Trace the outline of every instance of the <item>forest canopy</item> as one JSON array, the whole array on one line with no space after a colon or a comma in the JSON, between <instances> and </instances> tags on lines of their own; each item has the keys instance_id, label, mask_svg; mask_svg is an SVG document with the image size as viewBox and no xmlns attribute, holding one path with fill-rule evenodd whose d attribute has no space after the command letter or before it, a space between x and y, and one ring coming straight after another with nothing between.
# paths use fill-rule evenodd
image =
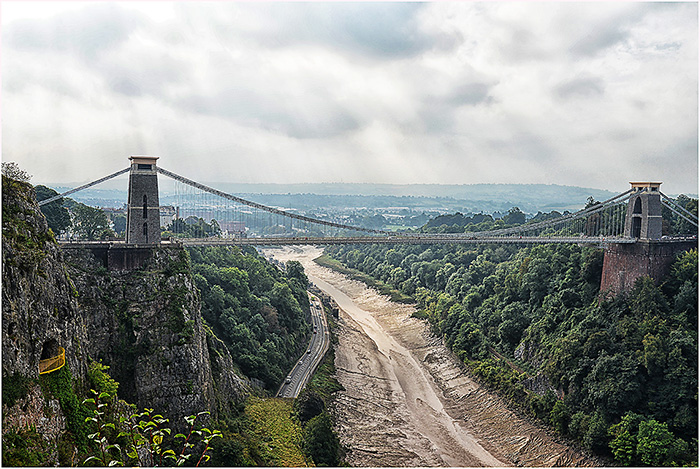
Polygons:
<instances>
[{"instance_id":1,"label":"forest canopy","mask_svg":"<svg viewBox=\"0 0 700 469\"><path fill-rule=\"evenodd\" d=\"M622 465L683 465L697 462L698 312L697 249L678 255L668 277L658 285L649 277L639 279L630 294L607 298L598 296L604 252L599 248L570 245L542 245L533 247L403 246L333 246L326 251L349 267L365 272L417 300L420 317L427 317L432 328L463 361L475 376L485 381L513 403L548 424L564 436L575 439L594 452L612 457Z\"/></svg>"}]
</instances>

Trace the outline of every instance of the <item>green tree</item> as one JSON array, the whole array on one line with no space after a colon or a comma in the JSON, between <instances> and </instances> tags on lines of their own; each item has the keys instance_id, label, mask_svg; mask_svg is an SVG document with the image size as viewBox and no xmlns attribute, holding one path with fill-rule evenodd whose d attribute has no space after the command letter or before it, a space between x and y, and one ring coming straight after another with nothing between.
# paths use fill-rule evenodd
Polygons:
<instances>
[{"instance_id":1,"label":"green tree","mask_svg":"<svg viewBox=\"0 0 700 469\"><path fill-rule=\"evenodd\" d=\"M559 434L566 435L568 432L568 427L570 420L570 414L568 409L565 403L561 400L557 400L552 409L550 413L550 422L555 429L556 429Z\"/></svg>"},{"instance_id":2,"label":"green tree","mask_svg":"<svg viewBox=\"0 0 700 469\"><path fill-rule=\"evenodd\" d=\"M304 289L308 286L309 282L308 278L304 271L304 269L300 262L291 260L286 263L286 269L287 277L291 279L296 279Z\"/></svg>"},{"instance_id":3,"label":"green tree","mask_svg":"<svg viewBox=\"0 0 700 469\"><path fill-rule=\"evenodd\" d=\"M71 220L69 212L63 205L63 197L40 207L41 211L47 219L47 223L54 233L59 234L63 232L71 226ZM35 189L37 201L41 202L42 201L58 195L58 192L52 189L42 185L37 185Z\"/></svg>"},{"instance_id":4,"label":"green tree","mask_svg":"<svg viewBox=\"0 0 700 469\"><path fill-rule=\"evenodd\" d=\"M637 435L639 428L639 424L643 421L643 417L632 412L629 412L622 417L620 422L610 427L608 433L612 438L610 445L615 460L625 466L629 466L637 463Z\"/></svg>"},{"instance_id":5,"label":"green tree","mask_svg":"<svg viewBox=\"0 0 700 469\"><path fill-rule=\"evenodd\" d=\"M103 210L85 205L81 203L77 203L73 208L73 228L76 235L81 238L91 240L97 239L103 232L109 228L109 224L106 216Z\"/></svg>"},{"instance_id":6,"label":"green tree","mask_svg":"<svg viewBox=\"0 0 700 469\"><path fill-rule=\"evenodd\" d=\"M658 466L667 465L667 458L672 447L674 438L672 433L668 430L666 422L660 423L654 419L646 421L640 422L637 442L637 453L642 463L651 466Z\"/></svg>"},{"instance_id":7,"label":"green tree","mask_svg":"<svg viewBox=\"0 0 700 469\"><path fill-rule=\"evenodd\" d=\"M23 182L28 182L32 176L27 172L22 170L16 162L1 162L1 171L3 175L11 179L17 180Z\"/></svg>"},{"instance_id":8,"label":"green tree","mask_svg":"<svg viewBox=\"0 0 700 469\"><path fill-rule=\"evenodd\" d=\"M517 207L512 207L503 218L504 223L507 225L519 225L525 223L526 219L526 215Z\"/></svg>"},{"instance_id":9,"label":"green tree","mask_svg":"<svg viewBox=\"0 0 700 469\"><path fill-rule=\"evenodd\" d=\"M124 235L126 229L127 219L126 215L118 214L113 217L112 222L114 226L114 231L119 235Z\"/></svg>"},{"instance_id":10,"label":"green tree","mask_svg":"<svg viewBox=\"0 0 700 469\"><path fill-rule=\"evenodd\" d=\"M598 453L604 453L608 448L608 441L607 426L604 417L600 412L596 412L590 419L587 431L583 439L584 445L591 450Z\"/></svg>"},{"instance_id":11,"label":"green tree","mask_svg":"<svg viewBox=\"0 0 700 469\"><path fill-rule=\"evenodd\" d=\"M340 461L339 458L340 446L338 438L332 430L332 425L329 414L325 412L309 420L304 429L304 448L312 457L316 466L337 467Z\"/></svg>"}]
</instances>

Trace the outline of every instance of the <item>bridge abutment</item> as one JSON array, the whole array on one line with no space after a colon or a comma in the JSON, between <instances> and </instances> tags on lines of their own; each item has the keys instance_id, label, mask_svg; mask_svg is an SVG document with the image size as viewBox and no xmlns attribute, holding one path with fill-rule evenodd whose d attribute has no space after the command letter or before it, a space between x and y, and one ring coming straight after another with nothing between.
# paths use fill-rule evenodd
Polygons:
<instances>
[{"instance_id":1,"label":"bridge abutment","mask_svg":"<svg viewBox=\"0 0 700 469\"><path fill-rule=\"evenodd\" d=\"M628 292L632 289L637 279L644 276L650 276L658 285L670 272L670 268L678 254L697 247L697 240L675 241L640 240L634 244L611 244L605 249L600 290L602 294L616 294Z\"/></svg>"},{"instance_id":2,"label":"bridge abutment","mask_svg":"<svg viewBox=\"0 0 700 469\"><path fill-rule=\"evenodd\" d=\"M672 264L678 254L697 246L697 240L684 240L662 239L662 209L660 191L661 182L631 182L632 194L628 201L625 223L625 237L638 239L635 244L610 244L605 250L600 290L603 295L629 292L640 277L650 276L658 285L669 272Z\"/></svg>"}]
</instances>

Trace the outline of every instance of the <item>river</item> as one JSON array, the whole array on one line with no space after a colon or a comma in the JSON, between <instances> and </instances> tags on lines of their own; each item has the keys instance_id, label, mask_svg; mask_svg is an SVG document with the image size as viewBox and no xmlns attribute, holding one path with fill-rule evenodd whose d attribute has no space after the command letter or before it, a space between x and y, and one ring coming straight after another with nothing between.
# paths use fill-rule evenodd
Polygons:
<instances>
[{"instance_id":1,"label":"river","mask_svg":"<svg viewBox=\"0 0 700 469\"><path fill-rule=\"evenodd\" d=\"M338 380L346 390L338 393L332 409L341 443L347 450L346 459L351 466L395 467L442 466L590 466L595 463L583 455L557 442L545 431L510 411L501 400L469 377L459 362L429 330L426 322L411 317L413 306L393 303L373 289L313 262L323 251L315 247L286 247L277 249L266 249L265 253L282 261L295 260L301 262L310 280L335 299L341 309L335 362Z\"/></svg>"}]
</instances>

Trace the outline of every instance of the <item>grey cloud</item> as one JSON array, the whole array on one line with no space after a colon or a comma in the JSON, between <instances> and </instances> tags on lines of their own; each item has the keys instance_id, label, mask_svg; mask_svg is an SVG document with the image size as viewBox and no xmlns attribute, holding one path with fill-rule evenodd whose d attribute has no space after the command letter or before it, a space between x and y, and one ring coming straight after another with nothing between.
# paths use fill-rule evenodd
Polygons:
<instances>
[{"instance_id":1,"label":"grey cloud","mask_svg":"<svg viewBox=\"0 0 700 469\"><path fill-rule=\"evenodd\" d=\"M19 49L58 51L73 53L87 60L94 60L98 54L126 40L133 30L137 28L142 22L142 18L137 14L110 3L90 5L80 10L59 14L50 18L41 20L21 20L9 25L3 32L3 41L12 46Z\"/></svg>"},{"instance_id":2,"label":"grey cloud","mask_svg":"<svg viewBox=\"0 0 700 469\"><path fill-rule=\"evenodd\" d=\"M424 98L421 107L422 122L424 130L431 132L439 132L453 129L455 121L455 113L461 106L475 106L484 104L487 105L494 103L495 99L489 94L495 84L479 82L474 82L460 85L450 90L442 95L431 95Z\"/></svg>"},{"instance_id":3,"label":"grey cloud","mask_svg":"<svg viewBox=\"0 0 700 469\"><path fill-rule=\"evenodd\" d=\"M224 88L208 96L194 95L179 100L177 104L186 109L203 114L221 117L232 120L244 125L253 126L280 133L299 139L332 137L359 128L361 124L356 117L341 107L334 104L330 98L321 94L314 95L310 93L303 98L303 102L285 99L280 93L261 94L252 90L239 88Z\"/></svg>"},{"instance_id":4,"label":"grey cloud","mask_svg":"<svg viewBox=\"0 0 700 469\"><path fill-rule=\"evenodd\" d=\"M493 86L485 83L469 83L458 87L448 96L446 100L451 103L457 105L474 105L482 103L488 103L493 102L493 98L488 94Z\"/></svg>"},{"instance_id":5,"label":"grey cloud","mask_svg":"<svg viewBox=\"0 0 700 469\"><path fill-rule=\"evenodd\" d=\"M118 78L114 78L109 80L109 84L113 91L126 96L133 97L137 96L141 96L143 93L142 87L138 83L138 82L127 77L122 77Z\"/></svg>"},{"instance_id":6,"label":"grey cloud","mask_svg":"<svg viewBox=\"0 0 700 469\"><path fill-rule=\"evenodd\" d=\"M574 41L569 50L574 56L594 56L600 51L619 44L625 43L630 36L632 27L647 15L673 9L686 9L685 5L663 2L654 3L634 3L628 8L618 14L606 17L605 20L595 23L591 23L586 33ZM695 10L695 17L697 17L697 10Z\"/></svg>"},{"instance_id":7,"label":"grey cloud","mask_svg":"<svg viewBox=\"0 0 700 469\"><path fill-rule=\"evenodd\" d=\"M676 51L680 49L682 45L680 42L671 42L669 43L664 43L655 45L654 48L658 51L665 52L672 51Z\"/></svg>"},{"instance_id":8,"label":"grey cloud","mask_svg":"<svg viewBox=\"0 0 700 469\"><path fill-rule=\"evenodd\" d=\"M500 153L509 155L516 160L531 160L533 164L537 163L550 162L556 159L558 154L556 150L550 145L547 138L527 130L514 130L511 131L507 140L491 140L488 142L491 148Z\"/></svg>"},{"instance_id":9,"label":"grey cloud","mask_svg":"<svg viewBox=\"0 0 700 469\"><path fill-rule=\"evenodd\" d=\"M598 77L581 77L559 84L555 89L555 91L560 98L568 99L574 97L585 97L600 96L604 94L605 87L602 79Z\"/></svg>"},{"instance_id":10,"label":"grey cloud","mask_svg":"<svg viewBox=\"0 0 700 469\"><path fill-rule=\"evenodd\" d=\"M620 24L616 21L595 28L585 36L580 38L571 46L570 51L577 56L590 56L594 55L599 51L607 48L626 40L630 33L625 26Z\"/></svg>"},{"instance_id":11,"label":"grey cloud","mask_svg":"<svg viewBox=\"0 0 700 469\"><path fill-rule=\"evenodd\" d=\"M514 28L510 34L509 41L505 44L501 44L500 49L501 53L510 61L517 62L546 59L549 55L543 43L543 36L534 34L532 31L520 28Z\"/></svg>"},{"instance_id":12,"label":"grey cloud","mask_svg":"<svg viewBox=\"0 0 700 469\"><path fill-rule=\"evenodd\" d=\"M461 40L460 36L437 32L428 32L421 30L417 16L426 5L421 3L384 3L356 2L339 3L306 3L249 5L250 8L259 9L272 21L272 27L252 32L259 42L268 47L287 47L299 44L317 44L346 52L362 54L364 58L371 57L385 59L395 59L415 56L425 51L433 49L449 49L456 46ZM222 25L227 34L231 34L230 25Z\"/></svg>"},{"instance_id":13,"label":"grey cloud","mask_svg":"<svg viewBox=\"0 0 700 469\"><path fill-rule=\"evenodd\" d=\"M159 50L142 49L133 51L126 51L120 56L109 55L103 57L95 64L95 68L104 78L109 87L114 91L120 94L132 97L146 94L160 97L167 100L167 96L164 96L164 86L171 83L185 83L190 77L190 67L187 63L172 57Z\"/></svg>"}]
</instances>

